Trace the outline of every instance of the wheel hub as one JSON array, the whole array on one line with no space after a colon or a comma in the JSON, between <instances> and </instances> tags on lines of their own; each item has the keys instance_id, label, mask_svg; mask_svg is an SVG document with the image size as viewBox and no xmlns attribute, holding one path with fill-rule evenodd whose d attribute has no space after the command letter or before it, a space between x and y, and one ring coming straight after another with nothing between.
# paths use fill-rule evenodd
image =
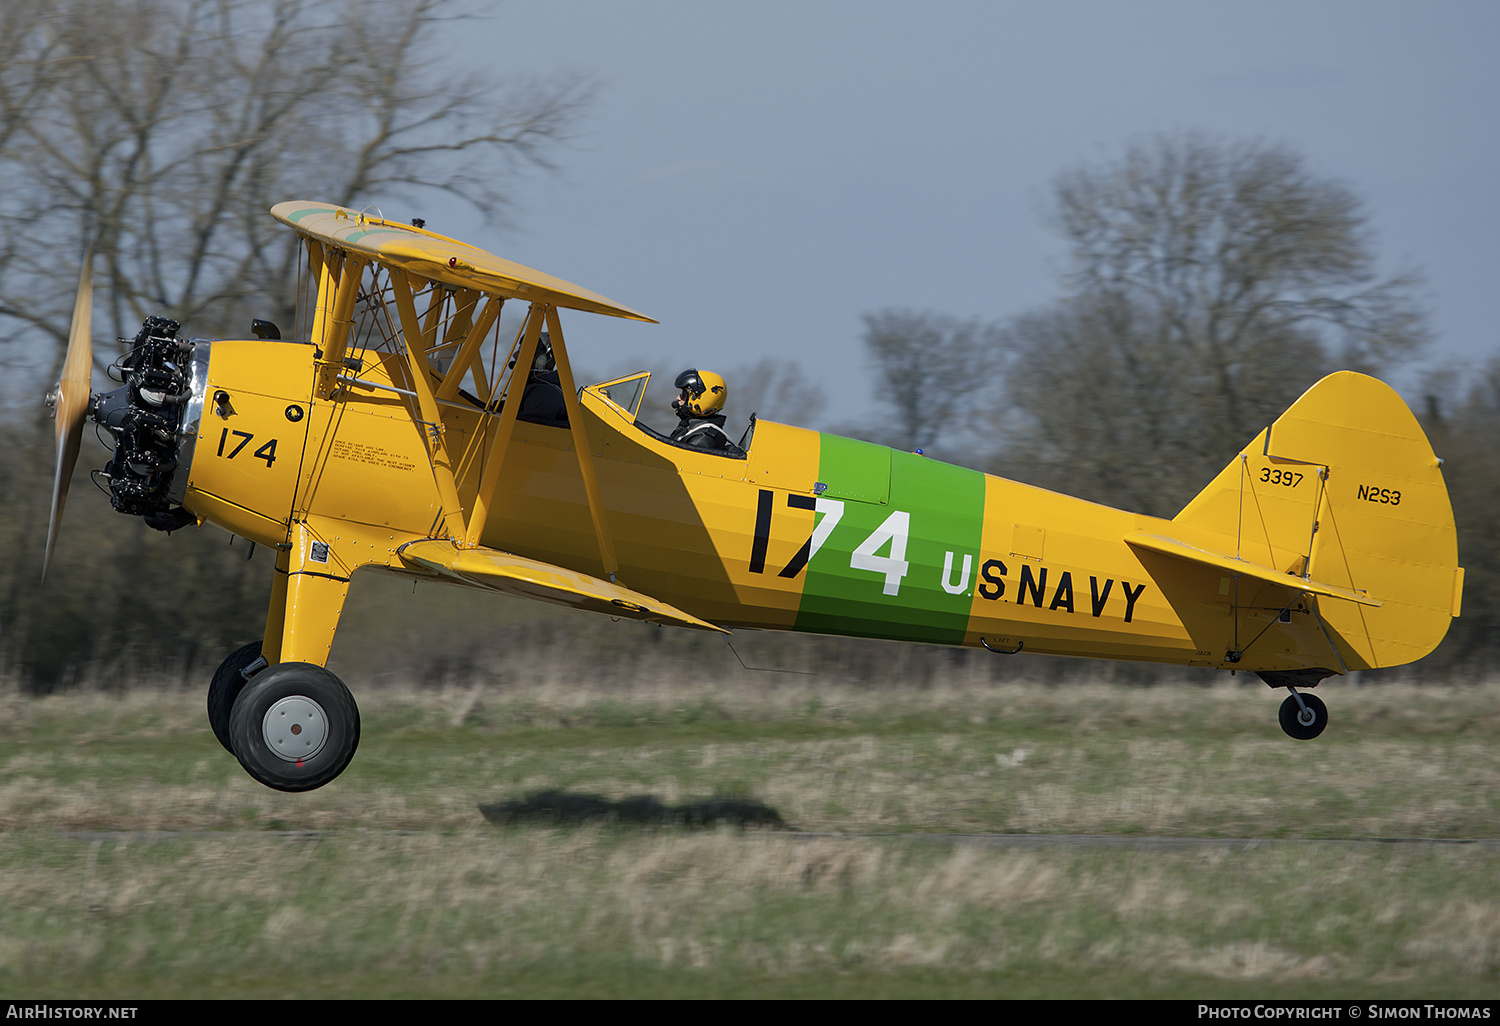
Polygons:
<instances>
[{"instance_id":1,"label":"wheel hub","mask_svg":"<svg viewBox=\"0 0 1500 1026\"><path fill-rule=\"evenodd\" d=\"M321 750L328 737L328 717L321 705L306 696L289 696L276 702L267 710L262 723L263 736L270 751L284 761L296 763L309 759Z\"/></svg>"}]
</instances>

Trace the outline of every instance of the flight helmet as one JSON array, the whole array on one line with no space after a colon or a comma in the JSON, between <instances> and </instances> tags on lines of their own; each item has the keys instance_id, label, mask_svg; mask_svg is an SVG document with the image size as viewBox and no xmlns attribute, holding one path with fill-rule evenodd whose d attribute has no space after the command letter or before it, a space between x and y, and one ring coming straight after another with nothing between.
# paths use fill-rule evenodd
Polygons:
<instances>
[{"instance_id":1,"label":"flight helmet","mask_svg":"<svg viewBox=\"0 0 1500 1026\"><path fill-rule=\"evenodd\" d=\"M721 412L727 399L727 385L722 377L714 372L689 369L678 375L675 384L679 391L679 396L673 405L680 415L684 414L695 417L708 417Z\"/></svg>"}]
</instances>

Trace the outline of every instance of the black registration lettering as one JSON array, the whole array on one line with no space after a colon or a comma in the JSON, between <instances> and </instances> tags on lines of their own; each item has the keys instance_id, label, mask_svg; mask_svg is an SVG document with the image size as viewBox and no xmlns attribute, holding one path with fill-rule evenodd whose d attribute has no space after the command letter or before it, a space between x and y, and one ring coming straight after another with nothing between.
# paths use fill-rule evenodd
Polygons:
<instances>
[{"instance_id":1,"label":"black registration lettering","mask_svg":"<svg viewBox=\"0 0 1500 1026\"><path fill-rule=\"evenodd\" d=\"M1383 488L1377 485L1359 485L1358 490L1358 498L1364 501L1395 506L1400 505L1401 491L1397 489Z\"/></svg>"},{"instance_id":2,"label":"black registration lettering","mask_svg":"<svg viewBox=\"0 0 1500 1026\"><path fill-rule=\"evenodd\" d=\"M1304 473L1267 467L1262 469L1260 480L1275 485L1286 487L1296 487L1304 477Z\"/></svg>"},{"instance_id":3,"label":"black registration lettering","mask_svg":"<svg viewBox=\"0 0 1500 1026\"><path fill-rule=\"evenodd\" d=\"M766 489L760 489L758 497L758 508L749 566L749 572L759 574L764 572L769 539L774 493Z\"/></svg>"},{"instance_id":4,"label":"black registration lettering","mask_svg":"<svg viewBox=\"0 0 1500 1026\"><path fill-rule=\"evenodd\" d=\"M268 468L270 468L276 459L275 452L277 443L277 439L272 439L253 453L253 456L264 459Z\"/></svg>"},{"instance_id":5,"label":"black registration lettering","mask_svg":"<svg viewBox=\"0 0 1500 1026\"><path fill-rule=\"evenodd\" d=\"M1101 592L1097 576L1090 576L1090 583L1092 606L1092 615L1096 618L1100 617L1115 582L1112 578L1106 578Z\"/></svg>"},{"instance_id":6,"label":"black registration lettering","mask_svg":"<svg viewBox=\"0 0 1500 1026\"><path fill-rule=\"evenodd\" d=\"M756 520L748 569L752 573L761 574L765 572L766 558L770 535L775 493L768 489L759 489ZM811 553L812 533L777 576L784 578L793 578L799 574L809 561ZM817 501L812 497L793 494L787 496L787 507L815 511Z\"/></svg>"},{"instance_id":7,"label":"black registration lettering","mask_svg":"<svg viewBox=\"0 0 1500 1026\"><path fill-rule=\"evenodd\" d=\"M984 583L979 586L979 593L982 598L989 600L998 600L1005 594L1005 583L1004 578L1008 571L1006 565L998 559L990 559L983 563L981 569L981 577Z\"/></svg>"},{"instance_id":8,"label":"black registration lettering","mask_svg":"<svg viewBox=\"0 0 1500 1026\"><path fill-rule=\"evenodd\" d=\"M811 556L812 533L777 576L784 578L794 578L806 565ZM789 494L787 501L788 507L816 511L816 501L813 497Z\"/></svg>"},{"instance_id":9,"label":"black registration lettering","mask_svg":"<svg viewBox=\"0 0 1500 1026\"><path fill-rule=\"evenodd\" d=\"M1135 610L1146 589L1146 584L1132 585L1128 582L1089 576L1090 612L1095 619L1101 617L1117 583L1124 594L1123 620L1126 624L1133 622ZM1048 589L1049 568L1022 562L1014 602L1021 605L1030 604L1044 609L1044 597ZM1008 567L999 559L989 559L980 565L978 597L994 601L1005 595ZM1075 612L1075 595L1072 571L1060 571L1050 601L1045 607L1052 611Z\"/></svg>"},{"instance_id":10,"label":"black registration lettering","mask_svg":"<svg viewBox=\"0 0 1500 1026\"><path fill-rule=\"evenodd\" d=\"M1021 577L1016 600L1018 604L1025 604L1029 593L1036 608L1041 608L1043 601L1043 593L1046 589L1048 569L1044 567L1038 568L1037 575L1033 576L1032 569L1029 564L1023 564L1021 570Z\"/></svg>"},{"instance_id":11,"label":"black registration lettering","mask_svg":"<svg viewBox=\"0 0 1500 1026\"><path fill-rule=\"evenodd\" d=\"M239 455L254 438L255 434L226 428L221 433L216 455L232 459ZM254 451L251 456L265 460L268 469L275 463L278 440L273 438ZM225 451L228 439L231 434L240 440L226 455Z\"/></svg>"}]
</instances>

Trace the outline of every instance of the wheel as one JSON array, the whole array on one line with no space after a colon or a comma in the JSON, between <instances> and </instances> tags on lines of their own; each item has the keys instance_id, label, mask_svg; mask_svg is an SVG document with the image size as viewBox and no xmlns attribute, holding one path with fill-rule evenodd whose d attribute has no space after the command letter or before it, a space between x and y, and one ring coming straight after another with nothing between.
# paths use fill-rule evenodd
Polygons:
<instances>
[{"instance_id":1,"label":"wheel","mask_svg":"<svg viewBox=\"0 0 1500 1026\"><path fill-rule=\"evenodd\" d=\"M1280 707L1279 714L1280 724L1284 732L1295 739L1310 740L1320 735L1328 724L1328 714L1325 704L1313 694L1299 693L1299 695L1289 695ZM1306 713L1299 707L1298 696L1306 706Z\"/></svg>"},{"instance_id":2,"label":"wheel","mask_svg":"<svg viewBox=\"0 0 1500 1026\"><path fill-rule=\"evenodd\" d=\"M233 749L230 742L229 727L234 701L247 683L242 671L261 657L262 643L258 641L241 648L230 654L220 665L212 677L207 696L207 712L210 725L216 737L226 750L233 754Z\"/></svg>"},{"instance_id":3,"label":"wheel","mask_svg":"<svg viewBox=\"0 0 1500 1026\"><path fill-rule=\"evenodd\" d=\"M325 669L306 663L282 663L258 674L244 687L234 705L229 730L232 750L245 770L258 781L279 791L298 792L315 789L332 781L347 767L357 748L360 727L358 709L351 694L340 679Z\"/></svg>"}]
</instances>

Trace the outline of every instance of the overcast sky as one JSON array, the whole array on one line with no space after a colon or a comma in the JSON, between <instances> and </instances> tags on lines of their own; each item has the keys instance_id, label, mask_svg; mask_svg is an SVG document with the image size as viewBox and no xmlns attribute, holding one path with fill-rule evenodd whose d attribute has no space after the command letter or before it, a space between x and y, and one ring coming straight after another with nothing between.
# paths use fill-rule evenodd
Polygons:
<instances>
[{"instance_id":1,"label":"overcast sky","mask_svg":"<svg viewBox=\"0 0 1500 1026\"><path fill-rule=\"evenodd\" d=\"M926 308L965 317L1005 319L1056 297L1059 244L1040 221L1049 181L1065 168L1110 158L1136 135L1187 129L1285 143L1305 154L1314 172L1346 182L1364 199L1385 269L1421 268L1439 340L1429 359L1475 364L1497 350L1495 294L1500 278L1500 4L1492 2L894 2L675 2L660 0L509 0L486 21L463 23L450 36L456 59L520 73L581 72L599 84L596 103L558 178L534 178L519 191L514 229L440 223L431 226L586 286L660 319L659 327L575 314L567 321L570 350L587 366L613 368L632 361L725 369L766 356L799 362L834 399L825 421L872 413L859 315L886 306Z\"/></svg>"}]
</instances>

